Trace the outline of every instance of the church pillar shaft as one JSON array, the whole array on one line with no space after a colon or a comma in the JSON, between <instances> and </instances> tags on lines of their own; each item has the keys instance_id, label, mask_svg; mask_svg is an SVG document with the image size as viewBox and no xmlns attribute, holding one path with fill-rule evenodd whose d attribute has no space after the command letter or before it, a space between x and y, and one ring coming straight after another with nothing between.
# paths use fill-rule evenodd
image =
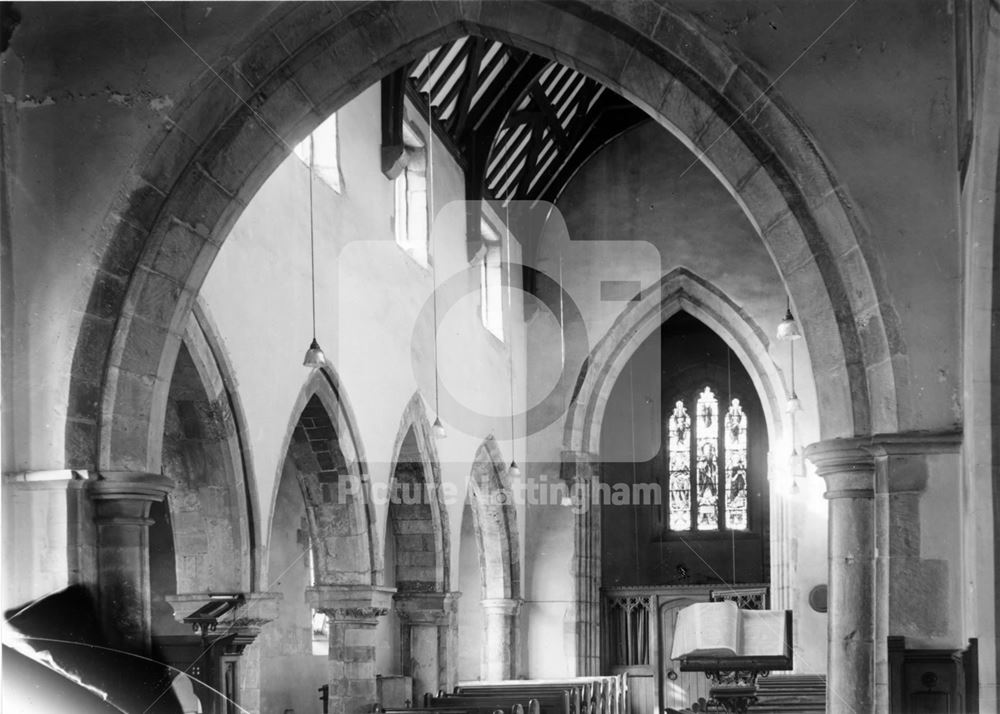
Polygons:
<instances>
[{"instance_id":1,"label":"church pillar shaft","mask_svg":"<svg viewBox=\"0 0 1000 714\"><path fill-rule=\"evenodd\" d=\"M856 440L831 440L811 445L805 452L827 484L826 497L829 503L829 582L827 712L837 714L875 713L874 664L875 611L874 524L874 462L872 456Z\"/></svg>"},{"instance_id":2,"label":"church pillar shaft","mask_svg":"<svg viewBox=\"0 0 1000 714\"><path fill-rule=\"evenodd\" d=\"M483 679L487 681L494 681L515 678L516 674L518 643L518 621L522 600L514 598L496 598L481 600L485 624L482 664L481 670Z\"/></svg>"},{"instance_id":3,"label":"church pillar shaft","mask_svg":"<svg viewBox=\"0 0 1000 714\"><path fill-rule=\"evenodd\" d=\"M568 626L571 634L568 650L575 653L573 660L574 670L567 674L579 676L600 674L600 594L601 572L601 512L594 496L600 481L596 457L588 453L562 452L562 479L568 484L573 497L574 513L574 549L572 571L574 576L575 606Z\"/></svg>"},{"instance_id":4,"label":"church pillar shaft","mask_svg":"<svg viewBox=\"0 0 1000 714\"><path fill-rule=\"evenodd\" d=\"M402 663L403 673L413 678L412 702L414 706L419 706L425 693L436 694L441 690L449 691L454 685L457 678L455 670L456 657L452 651L455 640L457 599L460 593L399 593L394 598L395 606L401 625Z\"/></svg>"},{"instance_id":5,"label":"church pillar shaft","mask_svg":"<svg viewBox=\"0 0 1000 714\"><path fill-rule=\"evenodd\" d=\"M377 698L375 673L375 629L379 618L388 614L393 589L370 586L342 586L328 585L307 589L307 600L311 606L329 617L328 683L329 689L329 711L347 714L366 714L372 710Z\"/></svg>"},{"instance_id":6,"label":"church pillar shaft","mask_svg":"<svg viewBox=\"0 0 1000 714\"><path fill-rule=\"evenodd\" d=\"M131 472L106 472L90 484L90 497L95 505L95 521L97 529L97 568L98 598L101 620L106 636L114 645L133 652L149 653L151 646L151 619L148 534L150 525L149 512L152 503L163 499L173 486L169 478L154 474Z\"/></svg>"}]
</instances>

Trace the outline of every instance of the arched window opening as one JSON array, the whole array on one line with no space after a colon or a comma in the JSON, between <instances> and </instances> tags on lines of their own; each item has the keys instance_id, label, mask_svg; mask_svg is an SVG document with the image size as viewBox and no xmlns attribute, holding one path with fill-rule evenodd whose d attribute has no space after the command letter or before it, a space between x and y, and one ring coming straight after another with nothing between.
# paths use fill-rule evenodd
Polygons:
<instances>
[{"instance_id":1,"label":"arched window opening","mask_svg":"<svg viewBox=\"0 0 1000 714\"><path fill-rule=\"evenodd\" d=\"M395 180L394 187L394 212L393 221L395 238L398 246L424 268L429 265L429 218L427 194L427 164L424 140L410 124L403 122L403 133L406 161L405 167Z\"/></svg>"},{"instance_id":2,"label":"arched window opening","mask_svg":"<svg viewBox=\"0 0 1000 714\"><path fill-rule=\"evenodd\" d=\"M719 399L712 387L706 384L701 386L696 393L678 396L665 425L668 448L669 527L670 531L688 531L747 530L749 526L747 483L747 417L738 397L732 397L721 420Z\"/></svg>"},{"instance_id":3,"label":"arched window opening","mask_svg":"<svg viewBox=\"0 0 1000 714\"><path fill-rule=\"evenodd\" d=\"M328 656L329 640L329 615L315 609L311 609L311 631L312 655ZM312 539L308 537L306 549L309 582L311 586L315 586L317 582L315 567L314 549Z\"/></svg>"},{"instance_id":4,"label":"arched window opening","mask_svg":"<svg viewBox=\"0 0 1000 714\"><path fill-rule=\"evenodd\" d=\"M340 151L337 114L334 113L312 132L313 148L313 168L315 175L338 194L343 193L343 179L340 169ZM310 143L308 137L294 148L294 152L304 164L309 165L310 161Z\"/></svg>"}]
</instances>

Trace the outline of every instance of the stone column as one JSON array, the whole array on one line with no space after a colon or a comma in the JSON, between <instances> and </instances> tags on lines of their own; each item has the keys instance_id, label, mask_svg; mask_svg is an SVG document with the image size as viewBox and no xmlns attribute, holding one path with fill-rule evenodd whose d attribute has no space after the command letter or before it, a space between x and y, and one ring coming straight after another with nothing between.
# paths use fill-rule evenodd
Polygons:
<instances>
[{"instance_id":1,"label":"stone column","mask_svg":"<svg viewBox=\"0 0 1000 714\"><path fill-rule=\"evenodd\" d=\"M368 585L322 585L307 589L306 598L309 606L329 616L329 651L328 658L329 710L338 714L368 714L376 703L375 654L375 628L379 618L388 614L394 589Z\"/></svg>"},{"instance_id":2,"label":"stone column","mask_svg":"<svg viewBox=\"0 0 1000 714\"><path fill-rule=\"evenodd\" d=\"M425 693L437 694L441 690L450 691L456 683L456 663L453 645L455 640L457 604L460 593L399 593L394 598L395 607L401 623L401 659L403 674L413 678L412 706L420 706Z\"/></svg>"},{"instance_id":3,"label":"stone column","mask_svg":"<svg viewBox=\"0 0 1000 714\"><path fill-rule=\"evenodd\" d=\"M516 674L519 643L519 614L523 601L518 598L488 598L480 601L484 616L484 634L481 669L483 680L494 681L516 678Z\"/></svg>"},{"instance_id":4,"label":"stone column","mask_svg":"<svg viewBox=\"0 0 1000 714\"><path fill-rule=\"evenodd\" d=\"M173 486L171 479L157 474L137 472L102 472L98 479L90 482L89 495L95 506L95 520L97 528L97 573L99 609L106 636L113 645L134 652L148 653L151 648L151 620L148 531L151 523L149 512L152 503L163 499Z\"/></svg>"},{"instance_id":5,"label":"stone column","mask_svg":"<svg viewBox=\"0 0 1000 714\"><path fill-rule=\"evenodd\" d=\"M816 466L817 472L826 482L829 505L829 589L827 694L826 711L830 714L875 714L874 661L875 607L874 550L874 459L865 448L866 442L855 439L835 439L809 445L805 456Z\"/></svg>"},{"instance_id":6,"label":"stone column","mask_svg":"<svg viewBox=\"0 0 1000 714\"><path fill-rule=\"evenodd\" d=\"M562 468L561 477L568 486L573 497L574 513L574 551L572 565L575 601L567 626L570 635L569 650L574 653L571 675L580 676L599 675L601 666L600 635L601 533L601 508L595 501L595 493L600 481L596 457L590 453L564 451L561 458Z\"/></svg>"}]
</instances>

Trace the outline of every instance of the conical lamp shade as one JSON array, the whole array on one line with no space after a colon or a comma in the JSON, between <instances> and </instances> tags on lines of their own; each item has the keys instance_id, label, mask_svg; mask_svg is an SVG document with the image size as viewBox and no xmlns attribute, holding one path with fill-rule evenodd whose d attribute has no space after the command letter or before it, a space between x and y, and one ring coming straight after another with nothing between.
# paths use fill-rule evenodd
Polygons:
<instances>
[{"instance_id":1,"label":"conical lamp shade","mask_svg":"<svg viewBox=\"0 0 1000 714\"><path fill-rule=\"evenodd\" d=\"M441 422L439 416L435 421L432 427L432 431L435 438L442 439L447 437L447 433Z\"/></svg>"},{"instance_id":2,"label":"conical lamp shade","mask_svg":"<svg viewBox=\"0 0 1000 714\"><path fill-rule=\"evenodd\" d=\"M796 340L802 337L799 327L789 308L784 318L777 328L777 337L781 340Z\"/></svg>"},{"instance_id":3,"label":"conical lamp shade","mask_svg":"<svg viewBox=\"0 0 1000 714\"><path fill-rule=\"evenodd\" d=\"M326 358L316 339L314 337L310 346L305 355L303 362L304 366L312 368L318 368L327 364Z\"/></svg>"},{"instance_id":4,"label":"conical lamp shade","mask_svg":"<svg viewBox=\"0 0 1000 714\"><path fill-rule=\"evenodd\" d=\"M516 460L512 460L508 472L510 476L516 478L521 476L521 470L517 464Z\"/></svg>"},{"instance_id":5,"label":"conical lamp shade","mask_svg":"<svg viewBox=\"0 0 1000 714\"><path fill-rule=\"evenodd\" d=\"M793 414L801 410L801 406L800 401L796 394L793 392L786 405L786 413Z\"/></svg>"}]
</instances>

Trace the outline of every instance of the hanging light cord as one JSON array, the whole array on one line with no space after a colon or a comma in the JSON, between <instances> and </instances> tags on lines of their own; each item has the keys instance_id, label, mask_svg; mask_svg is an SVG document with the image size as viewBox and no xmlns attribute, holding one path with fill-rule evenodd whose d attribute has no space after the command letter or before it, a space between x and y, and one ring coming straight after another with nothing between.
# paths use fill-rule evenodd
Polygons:
<instances>
[{"instance_id":1,"label":"hanging light cord","mask_svg":"<svg viewBox=\"0 0 1000 714\"><path fill-rule=\"evenodd\" d=\"M432 218L434 214L433 191L433 142L434 136L432 110L432 95L428 89L427 96L427 103L428 151L426 174L426 179L428 202L428 244L431 249L429 258L432 272L432 291L434 362L435 392L435 411L437 420L440 420L439 384L438 345L438 327L436 265L433 237L433 223Z\"/></svg>"},{"instance_id":2,"label":"hanging light cord","mask_svg":"<svg viewBox=\"0 0 1000 714\"><path fill-rule=\"evenodd\" d=\"M314 137L310 133L309 170L309 219L310 241L311 277L312 307L312 326L313 340L316 341L316 300L315 277L315 262L313 200L314 150Z\"/></svg>"},{"instance_id":3,"label":"hanging light cord","mask_svg":"<svg viewBox=\"0 0 1000 714\"><path fill-rule=\"evenodd\" d=\"M512 276L510 271L511 261L511 248L509 208L509 203L505 208L505 247L507 262L507 286L508 308L507 314L508 348L508 357L510 377L509 382L511 437L511 451L512 461L514 458L515 424L514 383L513 336L512 285Z\"/></svg>"}]
</instances>

